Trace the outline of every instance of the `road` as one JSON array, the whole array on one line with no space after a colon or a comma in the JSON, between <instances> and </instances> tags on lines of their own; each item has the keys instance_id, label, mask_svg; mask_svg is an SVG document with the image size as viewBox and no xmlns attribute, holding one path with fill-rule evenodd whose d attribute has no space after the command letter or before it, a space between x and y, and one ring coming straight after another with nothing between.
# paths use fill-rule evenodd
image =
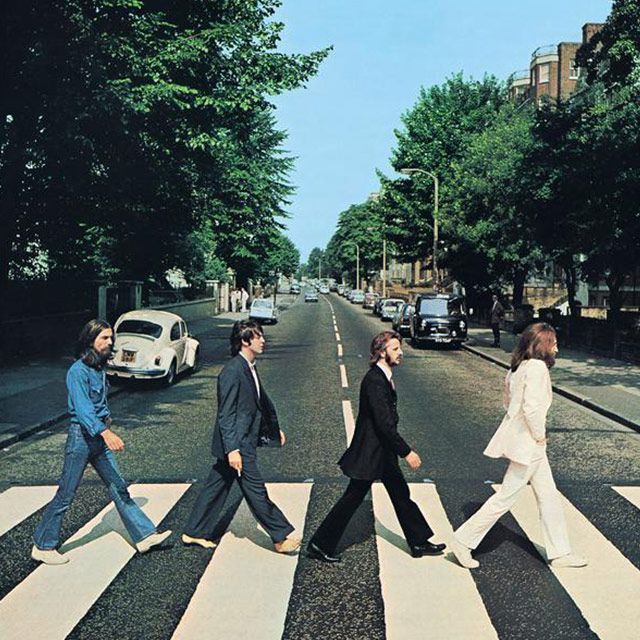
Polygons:
<instances>
[{"instance_id":1,"label":"road","mask_svg":"<svg viewBox=\"0 0 640 640\"><path fill-rule=\"evenodd\" d=\"M224 363L230 322L218 322L203 334L204 369L166 390L141 384L111 399L114 427L127 444L118 461L140 504L157 521L176 532L165 549L136 557L96 475L89 470L64 524L63 539L73 561L63 567L39 567L29 559L30 537L61 470L64 431L47 432L19 443L0 455L0 637L134 639L211 638L375 640L386 638L615 639L638 638L640 582L640 435L556 395L549 420L549 457L562 495L575 550L588 556L592 564L584 570L551 570L541 557L535 510L526 491L513 513L504 517L478 548L479 569L469 572L446 557L411 559L389 504L379 484L357 513L342 542L344 561L331 567L304 557L284 558L272 552L267 538L256 526L235 488L221 523L222 542L215 552L183 547L177 538L210 465L209 444L214 411L216 377ZM278 325L266 328L267 351L259 363L261 377L277 407L288 441L285 449L260 451L260 465L275 500L304 536L312 532L344 489L345 481L335 463L346 446L350 412L356 413L359 381L367 368L369 339L386 325L332 293L316 304L297 301L282 316ZM503 370L467 352L450 350L415 350L406 344L404 364L394 373L398 390L401 433L423 457L423 467L414 472L402 464L414 495L441 541L490 495L506 464L481 455L500 419Z\"/></svg>"}]
</instances>

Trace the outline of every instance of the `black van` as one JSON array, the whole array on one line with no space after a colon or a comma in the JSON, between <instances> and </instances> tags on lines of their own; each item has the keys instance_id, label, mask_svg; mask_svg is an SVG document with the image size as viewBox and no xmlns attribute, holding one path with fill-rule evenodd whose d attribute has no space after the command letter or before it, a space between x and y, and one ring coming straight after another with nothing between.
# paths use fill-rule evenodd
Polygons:
<instances>
[{"instance_id":1,"label":"black van","mask_svg":"<svg viewBox=\"0 0 640 640\"><path fill-rule=\"evenodd\" d=\"M436 343L451 344L458 348L467 338L468 321L464 297L454 294L444 294L426 293L417 295L415 302L415 308L410 329L411 342L415 346L426 343Z\"/></svg>"}]
</instances>

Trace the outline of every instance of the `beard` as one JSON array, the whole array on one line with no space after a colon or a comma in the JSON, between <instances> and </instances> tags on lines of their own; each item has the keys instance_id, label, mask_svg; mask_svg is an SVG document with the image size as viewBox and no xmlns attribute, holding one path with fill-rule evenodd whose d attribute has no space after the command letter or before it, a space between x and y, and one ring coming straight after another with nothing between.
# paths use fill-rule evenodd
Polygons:
<instances>
[{"instance_id":1,"label":"beard","mask_svg":"<svg viewBox=\"0 0 640 640\"><path fill-rule=\"evenodd\" d=\"M394 367L398 365L400 363L401 359L396 360L398 361L393 361L389 355L390 354L385 353L384 355L384 359L386 363L389 367Z\"/></svg>"},{"instance_id":2,"label":"beard","mask_svg":"<svg viewBox=\"0 0 640 640\"><path fill-rule=\"evenodd\" d=\"M100 352L91 347L87 351L82 359L84 363L93 368L98 369L102 369L113 356L113 348L111 346Z\"/></svg>"}]
</instances>

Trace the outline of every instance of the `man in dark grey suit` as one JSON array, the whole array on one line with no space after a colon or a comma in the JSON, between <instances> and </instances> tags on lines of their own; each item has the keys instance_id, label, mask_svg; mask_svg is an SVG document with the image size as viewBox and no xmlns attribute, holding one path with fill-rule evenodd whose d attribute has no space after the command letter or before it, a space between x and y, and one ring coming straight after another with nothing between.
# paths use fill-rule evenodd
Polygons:
<instances>
[{"instance_id":1,"label":"man in dark grey suit","mask_svg":"<svg viewBox=\"0 0 640 640\"><path fill-rule=\"evenodd\" d=\"M218 410L213 436L212 452L216 460L195 504L182 537L184 544L215 548L214 529L233 483L236 479L252 513L274 542L275 550L281 553L292 553L299 549L300 541L287 536L295 529L269 497L257 464L256 450L258 446L272 444L283 446L286 437L279 427L275 408L260 382L255 367L256 357L264 351L265 339L261 326L256 321L242 320L234 324L230 338L232 359L226 364L219 375L217 388Z\"/></svg>"},{"instance_id":2,"label":"man in dark grey suit","mask_svg":"<svg viewBox=\"0 0 640 640\"><path fill-rule=\"evenodd\" d=\"M505 313L504 308L499 301L498 296L494 294L492 297L492 307L490 313L490 322L494 338L492 347L500 347L500 325Z\"/></svg>"},{"instance_id":3,"label":"man in dark grey suit","mask_svg":"<svg viewBox=\"0 0 640 640\"><path fill-rule=\"evenodd\" d=\"M411 499L408 485L399 466L398 457L402 457L413 470L421 466L420 457L404 440L398 432L397 396L392 378L392 368L399 365L402 358L401 337L396 331L384 331L373 338L370 350L370 367L361 384L358 415L353 440L339 462L342 472L351 479L346 491L329 513L309 542L307 550L309 556L326 562L337 562L341 559L335 552L338 543L351 518L364 499L374 480L380 479L388 493L410 549L411 554L415 557L442 554L445 545L430 543L429 538L434 534L417 506Z\"/></svg>"}]
</instances>

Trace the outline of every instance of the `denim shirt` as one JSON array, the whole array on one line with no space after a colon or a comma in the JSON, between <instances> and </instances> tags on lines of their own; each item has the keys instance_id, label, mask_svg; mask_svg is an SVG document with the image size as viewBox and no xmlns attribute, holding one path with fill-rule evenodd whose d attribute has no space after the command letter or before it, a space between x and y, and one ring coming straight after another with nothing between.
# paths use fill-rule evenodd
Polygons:
<instances>
[{"instance_id":1,"label":"denim shirt","mask_svg":"<svg viewBox=\"0 0 640 640\"><path fill-rule=\"evenodd\" d=\"M71 424L78 424L88 432L88 434L95 437L107 428L105 422L106 418L111 415L107 405L107 382L104 370L98 370L88 366L78 359L70 368L67 374L66 381L68 393L68 410L71 417Z\"/></svg>"}]
</instances>

